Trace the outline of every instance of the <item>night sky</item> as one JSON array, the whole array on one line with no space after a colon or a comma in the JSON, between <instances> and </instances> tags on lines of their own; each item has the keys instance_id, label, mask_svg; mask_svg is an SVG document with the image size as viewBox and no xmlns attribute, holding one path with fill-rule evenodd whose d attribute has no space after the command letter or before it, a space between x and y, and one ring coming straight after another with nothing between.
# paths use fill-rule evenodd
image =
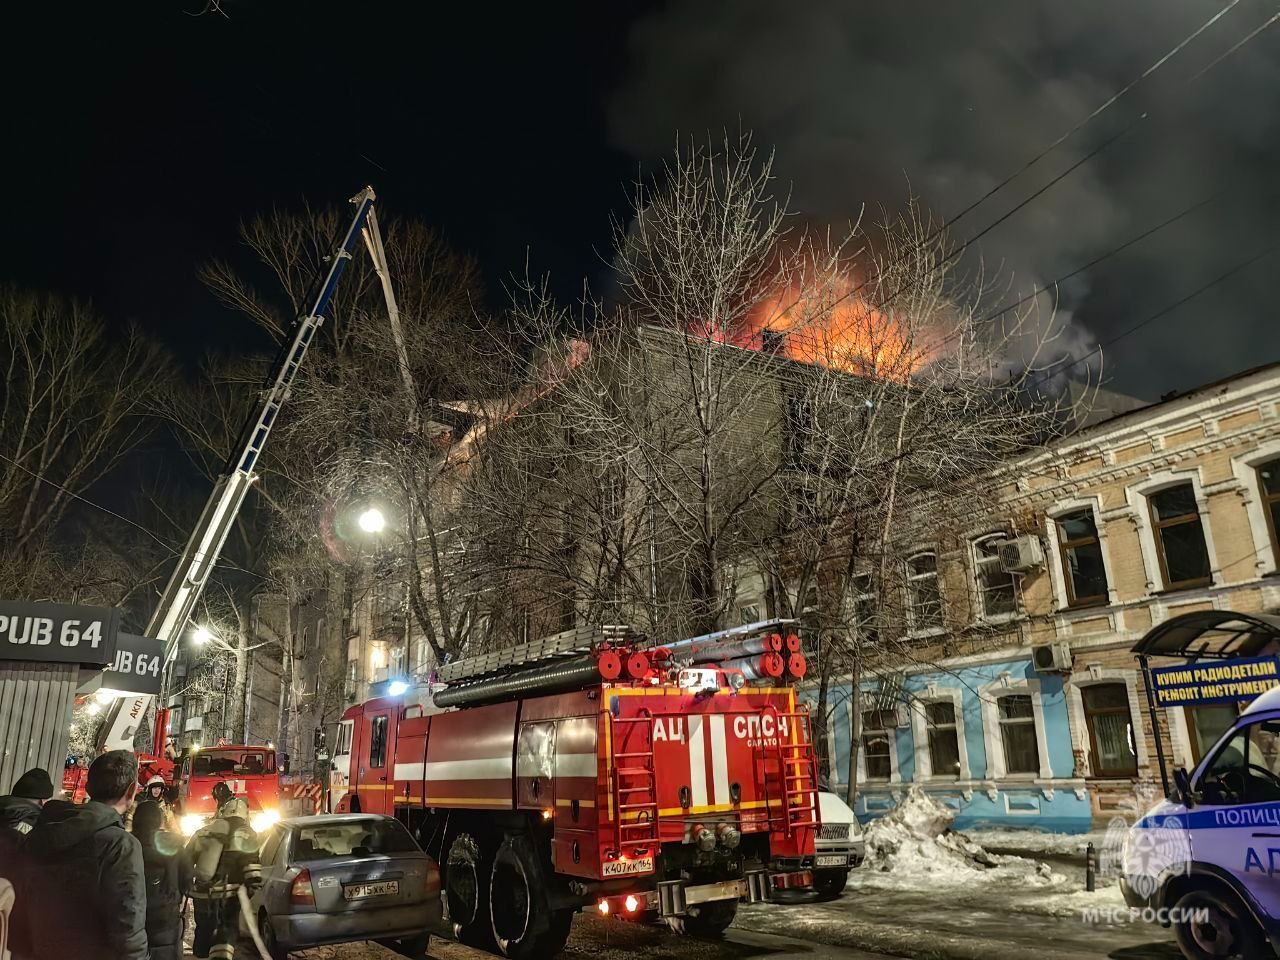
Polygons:
<instances>
[{"instance_id":1,"label":"night sky","mask_svg":"<svg viewBox=\"0 0 1280 960\"><path fill-rule=\"evenodd\" d=\"M1067 5L1028 0L951 4L930 0L767 0L506 4L345 3L225 0L226 17L190 4L27 5L6 23L6 229L0 244L0 279L89 297L114 324L135 318L182 356L264 346L247 324L220 309L195 277L201 262L235 254L238 221L274 205L340 203L368 182L379 191L383 216L421 217L480 260L496 304L508 274L549 270L560 295L573 296L583 279L605 284L610 215L625 210L625 184L669 150L677 135L748 126L779 151L777 169L809 222L845 222L864 204L898 209L911 188L942 217L951 215L1010 173L1171 48L1229 0L1083 0ZM1151 117L980 241L986 262L1003 267L1021 289L1055 279L1206 196L1213 202L1061 287L1059 304L1067 348L1082 354L1103 342L1111 387L1151 398L1280 357L1273 303L1278 253L1115 344L1116 335L1275 241L1280 27L1265 31L1198 80L1191 77L1275 12L1261 0L1242 0L1213 28L1016 184L957 225L958 239L969 236L1148 110Z\"/></svg>"}]
</instances>

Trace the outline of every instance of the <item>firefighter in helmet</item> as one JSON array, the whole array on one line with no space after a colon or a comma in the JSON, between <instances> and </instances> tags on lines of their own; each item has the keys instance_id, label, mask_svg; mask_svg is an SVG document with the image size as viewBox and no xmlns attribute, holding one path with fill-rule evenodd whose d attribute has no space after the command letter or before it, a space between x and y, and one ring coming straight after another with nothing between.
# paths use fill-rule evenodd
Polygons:
<instances>
[{"instance_id":1,"label":"firefighter in helmet","mask_svg":"<svg viewBox=\"0 0 1280 960\"><path fill-rule=\"evenodd\" d=\"M238 935L240 905L237 893L243 886L251 896L261 882L261 869L258 863L258 840L248 821L248 809L244 800L235 797L225 783L219 782L212 791L218 808L215 818L195 833L188 846L194 868L194 883L192 894L195 910L195 932L193 952L196 957L214 960L232 960Z\"/></svg>"}]
</instances>

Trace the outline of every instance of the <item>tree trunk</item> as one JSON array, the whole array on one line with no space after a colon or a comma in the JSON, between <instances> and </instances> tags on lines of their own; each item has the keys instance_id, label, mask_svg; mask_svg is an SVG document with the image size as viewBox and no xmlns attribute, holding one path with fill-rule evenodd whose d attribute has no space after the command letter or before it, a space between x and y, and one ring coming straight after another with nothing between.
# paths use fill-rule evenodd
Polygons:
<instances>
[{"instance_id":1,"label":"tree trunk","mask_svg":"<svg viewBox=\"0 0 1280 960\"><path fill-rule=\"evenodd\" d=\"M861 748L862 704L860 658L855 658L851 673L850 728L851 741L850 746L849 769L846 793L846 802L850 808L855 808L858 791L858 768L857 761Z\"/></svg>"},{"instance_id":2,"label":"tree trunk","mask_svg":"<svg viewBox=\"0 0 1280 960\"><path fill-rule=\"evenodd\" d=\"M819 684L817 704L813 720L813 736L818 759L819 777L828 783L833 783L832 770L832 759L830 755L828 731L830 722L828 715L829 688L832 669L831 664L833 659L829 652L824 652L819 665Z\"/></svg>"},{"instance_id":3,"label":"tree trunk","mask_svg":"<svg viewBox=\"0 0 1280 960\"><path fill-rule=\"evenodd\" d=\"M232 702L229 729L231 738L243 743L247 741L245 703L250 662L250 645L251 625L248 612L242 604L236 604L237 626L236 645L234 651L234 675L231 692Z\"/></svg>"},{"instance_id":4,"label":"tree trunk","mask_svg":"<svg viewBox=\"0 0 1280 960\"><path fill-rule=\"evenodd\" d=\"M290 697L292 690L293 659L292 655L293 633L292 627L293 593L292 589L286 589L284 608L284 621L280 639L281 653L281 674L279 708L275 742L280 750L286 749L289 720L291 709Z\"/></svg>"}]
</instances>

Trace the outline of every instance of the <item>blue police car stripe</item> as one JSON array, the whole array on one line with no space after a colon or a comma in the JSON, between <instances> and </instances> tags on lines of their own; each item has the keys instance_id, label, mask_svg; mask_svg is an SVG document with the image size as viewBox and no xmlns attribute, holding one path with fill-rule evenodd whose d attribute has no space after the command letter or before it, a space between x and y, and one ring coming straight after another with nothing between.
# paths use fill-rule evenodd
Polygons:
<instances>
[{"instance_id":1,"label":"blue police car stripe","mask_svg":"<svg viewBox=\"0 0 1280 960\"><path fill-rule=\"evenodd\" d=\"M1189 829L1196 830L1237 828L1259 826L1280 827L1280 802L1214 808L1180 813L1148 815L1136 823L1135 827L1141 829L1160 827Z\"/></svg>"}]
</instances>

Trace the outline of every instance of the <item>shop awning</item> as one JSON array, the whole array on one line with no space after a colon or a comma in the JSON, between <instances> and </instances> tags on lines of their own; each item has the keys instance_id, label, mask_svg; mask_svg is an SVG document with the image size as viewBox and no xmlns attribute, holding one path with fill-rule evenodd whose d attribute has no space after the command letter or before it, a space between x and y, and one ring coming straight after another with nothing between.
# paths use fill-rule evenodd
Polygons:
<instances>
[{"instance_id":1,"label":"shop awning","mask_svg":"<svg viewBox=\"0 0 1280 960\"><path fill-rule=\"evenodd\" d=\"M1265 614L1251 614L1220 610L1210 610L1188 613L1172 618L1151 629L1131 650L1134 654L1152 657L1173 657L1185 659L1244 657L1256 656L1272 643L1280 645L1280 616Z\"/></svg>"}]
</instances>

